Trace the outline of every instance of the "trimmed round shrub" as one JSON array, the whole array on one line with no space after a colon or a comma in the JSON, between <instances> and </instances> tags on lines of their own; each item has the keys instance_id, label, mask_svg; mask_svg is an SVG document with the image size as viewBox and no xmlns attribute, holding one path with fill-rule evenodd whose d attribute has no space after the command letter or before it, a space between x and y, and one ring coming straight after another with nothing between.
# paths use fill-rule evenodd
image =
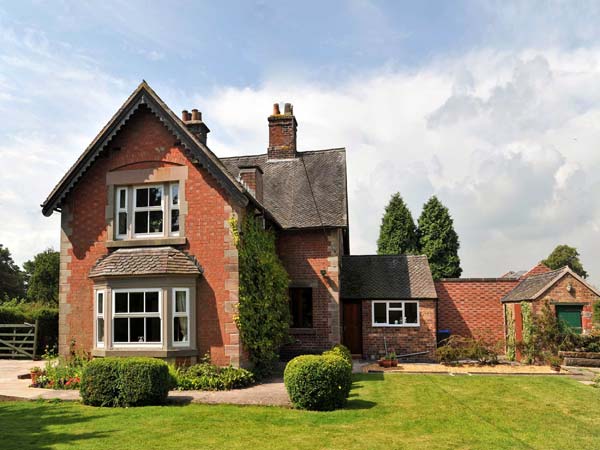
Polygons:
<instances>
[{"instance_id":1,"label":"trimmed round shrub","mask_svg":"<svg viewBox=\"0 0 600 450\"><path fill-rule=\"evenodd\" d=\"M351 386L351 367L343 357L336 355L329 354L327 355L304 355L294 358L287 364L284 374L284 382L292 403L298 409L325 411L333 410L344 406Z\"/></svg>"},{"instance_id":2,"label":"trimmed round shrub","mask_svg":"<svg viewBox=\"0 0 600 450\"><path fill-rule=\"evenodd\" d=\"M337 344L331 349L324 352L323 351L323 355L327 355L331 354L340 356L343 357L352 367L352 356L350 350L345 346L341 344Z\"/></svg>"},{"instance_id":3,"label":"trimmed round shrub","mask_svg":"<svg viewBox=\"0 0 600 450\"><path fill-rule=\"evenodd\" d=\"M168 367L164 361L150 358L137 357L127 358L119 358L109 357L96 359L90 362L86 367L82 377L80 393L84 404L95 406L132 406L155 405L164 403L168 395L169 387L172 382Z\"/></svg>"}]
</instances>

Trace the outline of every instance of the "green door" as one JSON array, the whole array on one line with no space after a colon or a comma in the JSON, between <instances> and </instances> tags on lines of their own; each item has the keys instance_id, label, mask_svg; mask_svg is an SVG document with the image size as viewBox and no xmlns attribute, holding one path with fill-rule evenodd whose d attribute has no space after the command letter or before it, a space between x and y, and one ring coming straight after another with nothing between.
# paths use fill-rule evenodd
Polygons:
<instances>
[{"instance_id":1,"label":"green door","mask_svg":"<svg viewBox=\"0 0 600 450\"><path fill-rule=\"evenodd\" d=\"M567 325L576 333L582 333L582 306L572 305L556 305L556 312L559 322L565 323Z\"/></svg>"}]
</instances>

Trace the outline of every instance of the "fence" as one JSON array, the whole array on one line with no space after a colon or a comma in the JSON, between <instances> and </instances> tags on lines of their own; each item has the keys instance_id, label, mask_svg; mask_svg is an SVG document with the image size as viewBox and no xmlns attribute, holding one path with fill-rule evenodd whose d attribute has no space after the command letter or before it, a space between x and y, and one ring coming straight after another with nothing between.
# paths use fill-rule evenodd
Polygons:
<instances>
[{"instance_id":1,"label":"fence","mask_svg":"<svg viewBox=\"0 0 600 450\"><path fill-rule=\"evenodd\" d=\"M34 324L25 323L23 324L0 324L0 358L20 358L35 359L37 346L38 334L38 319Z\"/></svg>"}]
</instances>

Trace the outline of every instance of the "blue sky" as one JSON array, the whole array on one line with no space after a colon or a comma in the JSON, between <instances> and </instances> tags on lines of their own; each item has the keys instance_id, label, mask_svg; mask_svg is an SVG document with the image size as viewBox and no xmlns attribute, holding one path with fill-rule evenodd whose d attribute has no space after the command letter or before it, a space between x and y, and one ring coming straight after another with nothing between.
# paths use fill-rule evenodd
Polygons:
<instances>
[{"instance_id":1,"label":"blue sky","mask_svg":"<svg viewBox=\"0 0 600 450\"><path fill-rule=\"evenodd\" d=\"M600 2L380 2L371 1L281 2L139 2L61 2L28 1L0 3L0 156L0 211L5 219L0 231L0 242L8 246L19 264L49 246L58 247L58 217L43 218L39 203L139 82L145 78L174 111L199 107L210 129L209 146L219 156L265 152L267 135L266 118L274 101L292 101L299 123L299 145L302 150L346 146L348 153L350 216L353 253L373 253L382 210L391 193L401 191L416 219L426 198L435 193L449 206L462 242L461 255L466 276L496 276L509 269L528 268L547 255L558 242L577 246L594 283L600 284L600 32Z\"/></svg>"}]
</instances>

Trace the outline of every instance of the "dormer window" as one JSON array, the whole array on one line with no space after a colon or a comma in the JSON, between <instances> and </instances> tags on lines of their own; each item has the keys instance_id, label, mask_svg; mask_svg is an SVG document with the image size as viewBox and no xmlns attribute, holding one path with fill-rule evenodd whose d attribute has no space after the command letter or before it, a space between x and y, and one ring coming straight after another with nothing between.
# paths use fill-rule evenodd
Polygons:
<instances>
[{"instance_id":1,"label":"dormer window","mask_svg":"<svg viewBox=\"0 0 600 450\"><path fill-rule=\"evenodd\" d=\"M172 183L130 186L120 186L115 189L115 240L131 239L179 236L180 225L179 220L179 182L170 182Z\"/></svg>"}]
</instances>

